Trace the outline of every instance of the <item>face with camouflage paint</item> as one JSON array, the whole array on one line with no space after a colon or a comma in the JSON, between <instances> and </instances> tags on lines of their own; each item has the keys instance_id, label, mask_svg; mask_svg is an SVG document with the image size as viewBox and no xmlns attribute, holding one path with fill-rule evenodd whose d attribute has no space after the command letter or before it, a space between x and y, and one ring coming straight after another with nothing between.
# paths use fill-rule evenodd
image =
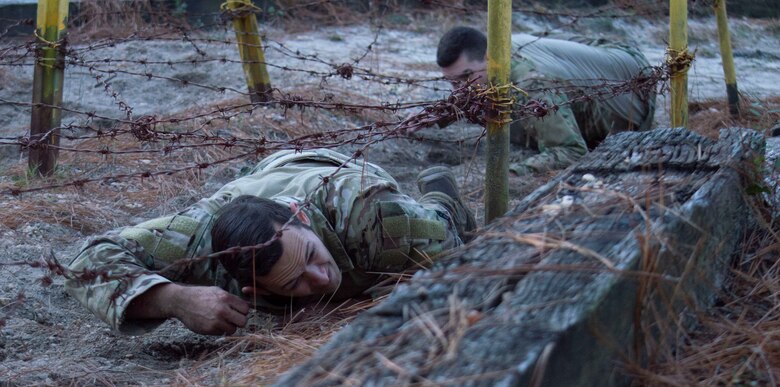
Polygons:
<instances>
[{"instance_id":1,"label":"face with camouflage paint","mask_svg":"<svg viewBox=\"0 0 780 387\"><path fill-rule=\"evenodd\" d=\"M341 283L341 273L333 257L313 231L307 227L299 227L293 226L283 230L280 240L283 247L283 253L267 275L256 277L257 285L272 293L285 296L302 297L327 294L335 292Z\"/></svg>"}]
</instances>

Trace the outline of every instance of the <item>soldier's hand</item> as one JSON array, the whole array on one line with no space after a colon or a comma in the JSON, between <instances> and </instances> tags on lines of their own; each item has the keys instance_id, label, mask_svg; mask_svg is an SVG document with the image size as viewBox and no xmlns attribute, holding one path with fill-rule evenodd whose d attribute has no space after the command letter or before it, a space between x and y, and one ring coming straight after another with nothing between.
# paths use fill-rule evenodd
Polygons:
<instances>
[{"instance_id":1,"label":"soldier's hand","mask_svg":"<svg viewBox=\"0 0 780 387\"><path fill-rule=\"evenodd\" d=\"M218 287L192 286L181 286L176 298L177 302L173 314L188 328L197 333L210 335L233 334L238 327L245 327L247 320L247 315L250 308L248 303L237 296L233 295Z\"/></svg>"}]
</instances>

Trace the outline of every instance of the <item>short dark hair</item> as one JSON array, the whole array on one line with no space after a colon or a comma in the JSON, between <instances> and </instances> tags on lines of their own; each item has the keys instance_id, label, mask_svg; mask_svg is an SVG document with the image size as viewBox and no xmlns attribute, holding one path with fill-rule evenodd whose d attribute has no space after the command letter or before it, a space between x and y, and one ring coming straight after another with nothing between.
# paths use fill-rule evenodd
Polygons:
<instances>
[{"instance_id":1,"label":"short dark hair","mask_svg":"<svg viewBox=\"0 0 780 387\"><path fill-rule=\"evenodd\" d=\"M473 60L477 60L484 59L487 47L487 38L482 32L473 28L469 27L458 26L451 29L444 34L439 42L437 52L437 64L441 67L447 67L456 62L462 53L466 54L468 59Z\"/></svg>"},{"instance_id":2,"label":"short dark hair","mask_svg":"<svg viewBox=\"0 0 780 387\"><path fill-rule=\"evenodd\" d=\"M212 251L217 252L234 247L256 246L269 240L276 234L277 229L289 221L291 226L306 227L293 214L290 208L272 200L248 195L237 196L231 203L224 206L217 214L217 219L211 230L212 244ZM263 276L268 274L284 252L281 241L277 240L262 249L248 251L241 253L220 255L219 260L228 273L239 282L240 286L250 286L255 276Z\"/></svg>"}]
</instances>

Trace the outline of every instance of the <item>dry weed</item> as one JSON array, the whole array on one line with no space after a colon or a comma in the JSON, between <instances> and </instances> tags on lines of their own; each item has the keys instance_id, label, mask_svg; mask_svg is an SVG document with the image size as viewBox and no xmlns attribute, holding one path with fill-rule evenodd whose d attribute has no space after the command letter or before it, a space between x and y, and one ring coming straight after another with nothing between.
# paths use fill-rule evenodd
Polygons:
<instances>
[{"instance_id":1,"label":"dry weed","mask_svg":"<svg viewBox=\"0 0 780 387\"><path fill-rule=\"evenodd\" d=\"M711 99L689 103L689 125L690 129L702 135L717 139L720 128L739 127L752 129L763 132L780 122L780 97L772 97L761 99L742 94L740 102L740 116L735 118L730 115L726 101L722 99Z\"/></svg>"},{"instance_id":2,"label":"dry weed","mask_svg":"<svg viewBox=\"0 0 780 387\"><path fill-rule=\"evenodd\" d=\"M79 3L79 11L71 22L72 26L69 33L71 40L76 42L132 35L157 34L168 31L172 32L185 25L183 19L172 16L167 8L161 6L160 2L153 2L149 0L135 0L131 1L115 0L84 0Z\"/></svg>"},{"instance_id":3,"label":"dry weed","mask_svg":"<svg viewBox=\"0 0 780 387\"><path fill-rule=\"evenodd\" d=\"M269 385L278 379L283 373L306 360L320 347L329 341L331 337L362 312L380 302L381 298L374 300L351 300L337 305L321 304L296 312L293 316L280 317L270 328L263 328L251 334L234 338L230 345L216 357L198 364L186 372L180 373L179 385L208 385L213 383L214 374L220 375L221 382L227 385ZM227 361L223 358L238 351L251 352L252 356L248 359L241 361Z\"/></svg>"},{"instance_id":4,"label":"dry weed","mask_svg":"<svg viewBox=\"0 0 780 387\"><path fill-rule=\"evenodd\" d=\"M720 305L709 312L700 314L700 324L696 329L680 333L676 340L680 345L677 349L667 348L659 354L658 362L645 369L633 369L642 385L777 385L780 380L780 300L780 268L777 254L780 249L780 240L771 230L763 230L749 237L750 250L742 256L732 273L732 282L721 298Z\"/></svg>"}]
</instances>

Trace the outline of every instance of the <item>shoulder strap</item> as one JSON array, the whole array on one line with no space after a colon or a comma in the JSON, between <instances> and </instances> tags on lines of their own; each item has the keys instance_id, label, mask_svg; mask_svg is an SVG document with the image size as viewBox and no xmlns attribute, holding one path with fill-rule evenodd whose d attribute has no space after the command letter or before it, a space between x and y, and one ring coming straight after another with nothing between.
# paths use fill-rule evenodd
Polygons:
<instances>
[{"instance_id":1,"label":"shoulder strap","mask_svg":"<svg viewBox=\"0 0 780 387\"><path fill-rule=\"evenodd\" d=\"M185 257L186 253L186 247L177 244L165 238L165 232L175 232L182 235L184 240L190 240L195 234L200 224L194 219L186 216L178 215L164 217L153 219L139 224L133 227L128 227L121 231L119 235L124 238L137 241L144 249L147 253L162 261L171 262Z\"/></svg>"}]
</instances>

